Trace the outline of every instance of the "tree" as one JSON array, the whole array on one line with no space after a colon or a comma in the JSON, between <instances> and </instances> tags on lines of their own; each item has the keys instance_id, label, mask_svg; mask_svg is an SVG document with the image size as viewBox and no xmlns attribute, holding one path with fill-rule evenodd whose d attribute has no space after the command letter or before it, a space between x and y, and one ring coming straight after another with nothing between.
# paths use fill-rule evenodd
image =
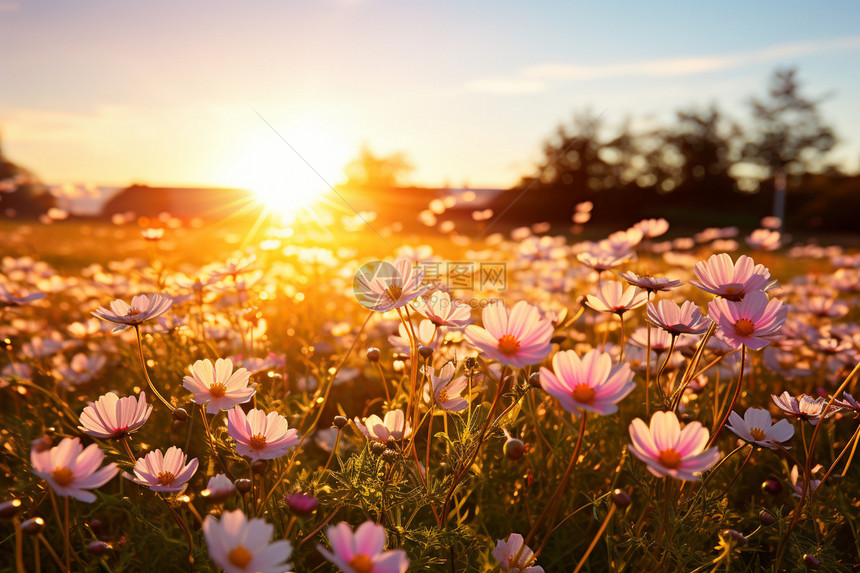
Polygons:
<instances>
[{"instance_id":1,"label":"tree","mask_svg":"<svg viewBox=\"0 0 860 573\"><path fill-rule=\"evenodd\" d=\"M817 106L826 98L812 99L801 94L796 69L777 69L771 78L767 99L752 98L750 102L755 127L744 151L745 159L762 166L768 170L768 179L780 171L790 174L803 174L821 166L821 161L826 153L832 149L837 140L832 129L823 123Z\"/></svg>"},{"instance_id":2,"label":"tree","mask_svg":"<svg viewBox=\"0 0 860 573\"><path fill-rule=\"evenodd\" d=\"M56 200L31 172L7 159L4 155L0 140L0 212L10 217L15 216L33 217L44 213L56 205Z\"/></svg>"},{"instance_id":3,"label":"tree","mask_svg":"<svg viewBox=\"0 0 860 573\"><path fill-rule=\"evenodd\" d=\"M386 156L375 155L366 144L361 150L358 157L347 164L344 170L347 177L346 186L386 188L396 187L403 184L403 177L412 171L413 167L402 153L396 153Z\"/></svg>"}]
</instances>

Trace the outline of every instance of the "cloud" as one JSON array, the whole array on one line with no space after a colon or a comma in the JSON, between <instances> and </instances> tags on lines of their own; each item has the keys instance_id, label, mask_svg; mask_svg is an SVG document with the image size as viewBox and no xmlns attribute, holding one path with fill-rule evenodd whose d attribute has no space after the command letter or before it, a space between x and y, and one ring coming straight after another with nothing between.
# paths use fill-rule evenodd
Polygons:
<instances>
[{"instance_id":1,"label":"cloud","mask_svg":"<svg viewBox=\"0 0 860 573\"><path fill-rule=\"evenodd\" d=\"M5 1L0 1L0 13L12 13L20 11L21 6L19 2L7 0L3 0Z\"/></svg>"},{"instance_id":2,"label":"cloud","mask_svg":"<svg viewBox=\"0 0 860 573\"><path fill-rule=\"evenodd\" d=\"M466 90L497 94L539 93L548 90L553 82L568 81L587 81L623 77L677 77L736 68L752 64L772 62L794 57L823 53L860 50L860 35L828 40L799 42L777 45L757 50L724 55L693 57L684 57L599 64L557 63L544 63L523 68L514 76L507 78L487 78L475 80L466 85Z\"/></svg>"}]
</instances>

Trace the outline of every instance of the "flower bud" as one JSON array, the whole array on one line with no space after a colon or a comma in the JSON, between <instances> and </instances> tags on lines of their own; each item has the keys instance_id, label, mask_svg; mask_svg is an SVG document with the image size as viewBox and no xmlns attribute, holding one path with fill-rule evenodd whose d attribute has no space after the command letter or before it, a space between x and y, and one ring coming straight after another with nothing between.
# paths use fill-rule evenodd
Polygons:
<instances>
[{"instance_id":1,"label":"flower bud","mask_svg":"<svg viewBox=\"0 0 860 573\"><path fill-rule=\"evenodd\" d=\"M431 346L421 345L418 349L418 354L425 360L429 358L433 355L434 350Z\"/></svg>"},{"instance_id":2,"label":"flower bud","mask_svg":"<svg viewBox=\"0 0 860 573\"><path fill-rule=\"evenodd\" d=\"M94 555L101 556L105 554L111 550L111 546L105 542L96 540L92 542L87 545L87 549L90 553Z\"/></svg>"},{"instance_id":3,"label":"flower bud","mask_svg":"<svg viewBox=\"0 0 860 573\"><path fill-rule=\"evenodd\" d=\"M343 416L335 416L333 420L333 426L334 426L339 429L343 429L348 423L349 422L347 418Z\"/></svg>"},{"instance_id":4,"label":"flower bud","mask_svg":"<svg viewBox=\"0 0 860 573\"><path fill-rule=\"evenodd\" d=\"M473 370L478 368L478 363L476 358L472 356L466 357L463 362L465 370Z\"/></svg>"},{"instance_id":5,"label":"flower bud","mask_svg":"<svg viewBox=\"0 0 860 573\"><path fill-rule=\"evenodd\" d=\"M518 460L525 454L525 444L519 439L510 437L506 441L503 448L505 455L512 460Z\"/></svg>"},{"instance_id":6,"label":"flower bud","mask_svg":"<svg viewBox=\"0 0 860 573\"><path fill-rule=\"evenodd\" d=\"M234 484L236 488L239 492L243 494L248 493L252 489L253 485L250 479L243 478L235 480Z\"/></svg>"},{"instance_id":7,"label":"flower bud","mask_svg":"<svg viewBox=\"0 0 860 573\"><path fill-rule=\"evenodd\" d=\"M184 422L189 419L189 415L187 411L183 408L177 408L173 410L172 414L174 421L179 422Z\"/></svg>"},{"instance_id":8,"label":"flower bud","mask_svg":"<svg viewBox=\"0 0 860 573\"><path fill-rule=\"evenodd\" d=\"M774 515L768 511L763 509L759 514L759 520L762 525L768 526L772 525L776 523L776 519Z\"/></svg>"},{"instance_id":9,"label":"flower bud","mask_svg":"<svg viewBox=\"0 0 860 573\"><path fill-rule=\"evenodd\" d=\"M809 554L803 554L803 561L806 568L812 570L816 570L820 568L820 560L813 555Z\"/></svg>"},{"instance_id":10,"label":"flower bud","mask_svg":"<svg viewBox=\"0 0 860 573\"><path fill-rule=\"evenodd\" d=\"M541 386L540 383L540 373L538 372L534 372L529 376L528 380L528 384L533 387L538 388Z\"/></svg>"},{"instance_id":11,"label":"flower bud","mask_svg":"<svg viewBox=\"0 0 860 573\"><path fill-rule=\"evenodd\" d=\"M302 517L308 516L318 508L319 502L315 497L298 492L284 495L284 499L290 511L295 514Z\"/></svg>"},{"instance_id":12,"label":"flower bud","mask_svg":"<svg viewBox=\"0 0 860 573\"><path fill-rule=\"evenodd\" d=\"M0 503L0 518L5 519L9 519L15 516L21 508L22 504L21 500L17 499L12 499Z\"/></svg>"},{"instance_id":13,"label":"flower bud","mask_svg":"<svg viewBox=\"0 0 860 573\"><path fill-rule=\"evenodd\" d=\"M372 453L376 456L380 456L386 449L386 445L379 442L373 442L370 447Z\"/></svg>"},{"instance_id":14,"label":"flower bud","mask_svg":"<svg viewBox=\"0 0 860 573\"><path fill-rule=\"evenodd\" d=\"M375 347L369 347L366 352L366 356L368 360L375 363L379 361L380 357L380 350Z\"/></svg>"},{"instance_id":15,"label":"flower bud","mask_svg":"<svg viewBox=\"0 0 860 573\"><path fill-rule=\"evenodd\" d=\"M762 483L761 488L762 492L766 494L772 495L776 495L782 492L783 488L782 483L777 478L769 477Z\"/></svg>"},{"instance_id":16,"label":"flower bud","mask_svg":"<svg viewBox=\"0 0 860 573\"><path fill-rule=\"evenodd\" d=\"M44 520L40 517L36 517L24 521L21 525L21 529L25 534L30 535L35 535L39 534L42 530L45 524Z\"/></svg>"},{"instance_id":17,"label":"flower bud","mask_svg":"<svg viewBox=\"0 0 860 573\"><path fill-rule=\"evenodd\" d=\"M265 473L268 468L269 462L263 459L259 459L251 463L251 469L255 474L261 475Z\"/></svg>"},{"instance_id":18,"label":"flower bud","mask_svg":"<svg viewBox=\"0 0 860 573\"><path fill-rule=\"evenodd\" d=\"M619 489L614 489L610 497L613 504L619 509L624 509L631 504L631 499L629 495L623 490Z\"/></svg>"},{"instance_id":19,"label":"flower bud","mask_svg":"<svg viewBox=\"0 0 860 573\"><path fill-rule=\"evenodd\" d=\"M720 536L723 541L728 544L730 543L735 545L740 546L746 545L747 539L739 532L733 529L724 529L720 532Z\"/></svg>"}]
</instances>

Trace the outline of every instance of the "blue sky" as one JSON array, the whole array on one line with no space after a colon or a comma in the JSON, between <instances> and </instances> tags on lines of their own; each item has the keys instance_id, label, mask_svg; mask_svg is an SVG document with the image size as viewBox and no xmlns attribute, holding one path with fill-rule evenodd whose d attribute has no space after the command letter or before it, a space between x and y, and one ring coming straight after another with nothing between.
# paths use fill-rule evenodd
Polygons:
<instances>
[{"instance_id":1,"label":"blue sky","mask_svg":"<svg viewBox=\"0 0 860 573\"><path fill-rule=\"evenodd\" d=\"M748 96L764 93L768 76L776 66L798 66L808 94L833 94L822 109L843 141L834 156L855 171L860 157L860 3L852 2L453 2L360 0L208 2L90 2L0 0L0 124L6 153L50 182L184 184L255 186L286 170L289 183L313 185L313 177L257 116L258 111L332 183L342 179L342 168L364 142L380 153L404 151L415 165L414 182L430 185L508 186L533 167L543 140L577 111L601 112L611 126L630 117L669 121L675 109L718 102L730 115L744 120Z\"/></svg>"}]
</instances>

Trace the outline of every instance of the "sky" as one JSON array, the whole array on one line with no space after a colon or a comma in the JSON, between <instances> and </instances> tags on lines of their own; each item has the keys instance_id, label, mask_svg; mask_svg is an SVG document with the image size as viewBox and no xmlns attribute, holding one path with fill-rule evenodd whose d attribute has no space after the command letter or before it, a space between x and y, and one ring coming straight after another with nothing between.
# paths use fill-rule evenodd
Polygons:
<instances>
[{"instance_id":1,"label":"sky","mask_svg":"<svg viewBox=\"0 0 860 573\"><path fill-rule=\"evenodd\" d=\"M765 94L768 77L776 67L797 66L807 95L829 95L821 110L842 141L832 156L851 172L860 167L860 3L823 1L613 2L321 0L313 2L265 0L228 1L0 0L0 134L5 154L49 183L263 187L275 185L315 186L343 181L343 167L365 143L377 154L404 152L415 168L409 179L420 186L508 187L535 168L543 141L577 113L591 109L612 126L631 118L669 123L677 109L718 104L732 117L745 120L749 96Z\"/></svg>"}]
</instances>

